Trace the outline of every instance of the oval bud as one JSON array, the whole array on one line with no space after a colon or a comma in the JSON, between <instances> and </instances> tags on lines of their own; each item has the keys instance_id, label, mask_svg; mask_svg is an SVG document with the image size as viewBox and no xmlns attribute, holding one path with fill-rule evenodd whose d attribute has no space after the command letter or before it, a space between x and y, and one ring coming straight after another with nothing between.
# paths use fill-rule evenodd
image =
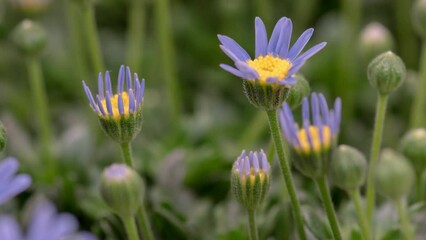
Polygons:
<instances>
[{"instance_id":1,"label":"oval bud","mask_svg":"<svg viewBox=\"0 0 426 240\"><path fill-rule=\"evenodd\" d=\"M142 180L136 172L125 164L113 164L105 169L102 175L100 188L102 197L107 204L115 213L124 218L133 216L140 206L143 201L144 189Z\"/></svg>"},{"instance_id":2,"label":"oval bud","mask_svg":"<svg viewBox=\"0 0 426 240\"><path fill-rule=\"evenodd\" d=\"M7 142L6 133L4 126L0 120L0 153L5 147Z\"/></svg>"},{"instance_id":3,"label":"oval bud","mask_svg":"<svg viewBox=\"0 0 426 240\"><path fill-rule=\"evenodd\" d=\"M273 110L280 108L282 104L286 99L290 90L290 86L280 84L276 83L266 84L260 81L244 80L243 83L244 92L250 103L256 107L266 111Z\"/></svg>"},{"instance_id":4,"label":"oval bud","mask_svg":"<svg viewBox=\"0 0 426 240\"><path fill-rule=\"evenodd\" d=\"M422 128L417 128L419 129L414 129L406 133L401 142L400 147L403 154L413 165L417 173L420 174L422 173L426 166L426 129Z\"/></svg>"},{"instance_id":5,"label":"oval bud","mask_svg":"<svg viewBox=\"0 0 426 240\"><path fill-rule=\"evenodd\" d=\"M373 22L364 27L361 33L360 40L359 45L360 43L360 49L362 56L367 62L372 60L376 56L386 51L393 49L394 44L394 40L390 32L386 27L381 24L377 22Z\"/></svg>"},{"instance_id":6,"label":"oval bud","mask_svg":"<svg viewBox=\"0 0 426 240\"><path fill-rule=\"evenodd\" d=\"M12 34L12 39L15 45L25 54L32 55L36 55L40 53L44 48L46 44L47 39L47 35L44 28L39 24L33 21L29 20L24 20L16 27Z\"/></svg>"},{"instance_id":7,"label":"oval bud","mask_svg":"<svg viewBox=\"0 0 426 240\"><path fill-rule=\"evenodd\" d=\"M251 152L247 155L244 150L234 163L231 176L231 189L238 202L246 208L250 210L255 210L263 201L270 187L270 167L265 154L262 149L260 152Z\"/></svg>"},{"instance_id":8,"label":"oval bud","mask_svg":"<svg viewBox=\"0 0 426 240\"><path fill-rule=\"evenodd\" d=\"M424 38L425 36L426 38L426 0L416 0L414 4L413 3L412 15L412 19L414 27L418 34Z\"/></svg>"},{"instance_id":9,"label":"oval bud","mask_svg":"<svg viewBox=\"0 0 426 240\"><path fill-rule=\"evenodd\" d=\"M377 167L376 172L376 181L377 191L384 196L388 197L394 200L398 199L403 196L408 194L413 186L415 173L412 167L408 161L403 156L396 152L390 149L386 149L382 151Z\"/></svg>"},{"instance_id":10,"label":"oval bud","mask_svg":"<svg viewBox=\"0 0 426 240\"><path fill-rule=\"evenodd\" d=\"M292 86L289 91L287 99L285 100L289 105L291 109L294 109L301 105L302 101L304 97L308 97L310 93L310 87L309 83L305 78L303 75L296 74L295 77L297 81L295 85L292 85Z\"/></svg>"},{"instance_id":11,"label":"oval bud","mask_svg":"<svg viewBox=\"0 0 426 240\"><path fill-rule=\"evenodd\" d=\"M49 0L10 0L12 6L23 13L32 16L40 15L46 11L49 5Z\"/></svg>"},{"instance_id":12,"label":"oval bud","mask_svg":"<svg viewBox=\"0 0 426 240\"><path fill-rule=\"evenodd\" d=\"M372 60L368 67L367 75L369 80L371 84L381 95L385 95L390 93L394 91L401 86L406 75L406 69L405 65L401 59L391 51L383 53Z\"/></svg>"},{"instance_id":13,"label":"oval bud","mask_svg":"<svg viewBox=\"0 0 426 240\"><path fill-rule=\"evenodd\" d=\"M367 166L367 161L365 157L361 152L354 148L350 146L344 145L340 145L334 152L331 160L329 172L333 183L341 189L349 191L354 190L360 187L364 184L366 176Z\"/></svg>"}]
</instances>

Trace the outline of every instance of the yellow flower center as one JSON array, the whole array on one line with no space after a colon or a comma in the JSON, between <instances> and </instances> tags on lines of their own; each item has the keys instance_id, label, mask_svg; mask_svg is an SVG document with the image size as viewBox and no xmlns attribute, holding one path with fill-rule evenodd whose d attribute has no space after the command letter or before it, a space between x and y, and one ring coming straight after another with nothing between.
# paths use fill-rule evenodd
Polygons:
<instances>
[{"instance_id":1,"label":"yellow flower center","mask_svg":"<svg viewBox=\"0 0 426 240\"><path fill-rule=\"evenodd\" d=\"M312 138L312 148L308 138L306 130L303 128L299 130L298 135L299 140L300 144L299 150L301 150L306 153L308 153L313 149L315 152L319 153L322 147L329 148L331 144L331 131L329 126L323 126L322 129L323 139L324 139L323 143L322 143L318 127L314 126L310 126L309 129L310 134Z\"/></svg>"},{"instance_id":2,"label":"yellow flower center","mask_svg":"<svg viewBox=\"0 0 426 240\"><path fill-rule=\"evenodd\" d=\"M270 77L276 77L281 80L285 78L288 73L288 72L292 65L289 61L285 59L281 59L280 57L276 57L270 54L269 54L265 56L260 56L253 60L249 60L248 59L247 64L258 72L259 76L259 80L263 81L261 82L266 82L266 79Z\"/></svg>"},{"instance_id":3,"label":"yellow flower center","mask_svg":"<svg viewBox=\"0 0 426 240\"><path fill-rule=\"evenodd\" d=\"M118 94L116 94L110 98L112 109L113 114L111 115L116 119L117 119L121 117L121 115L119 111L118 102ZM124 91L120 94L122 95L123 103L124 114L125 116L129 114L129 97L127 93L127 92ZM105 112L109 115L108 109L107 106L106 99L105 99L101 102Z\"/></svg>"},{"instance_id":4,"label":"yellow flower center","mask_svg":"<svg viewBox=\"0 0 426 240\"><path fill-rule=\"evenodd\" d=\"M250 183L250 184L254 184L256 176L256 175L255 171L253 167L250 167L250 171L249 175L245 176L244 174L242 180L243 184L245 184L247 178L249 179ZM260 168L258 173L260 178L260 181L263 182L266 176L265 172L261 169Z\"/></svg>"}]
</instances>

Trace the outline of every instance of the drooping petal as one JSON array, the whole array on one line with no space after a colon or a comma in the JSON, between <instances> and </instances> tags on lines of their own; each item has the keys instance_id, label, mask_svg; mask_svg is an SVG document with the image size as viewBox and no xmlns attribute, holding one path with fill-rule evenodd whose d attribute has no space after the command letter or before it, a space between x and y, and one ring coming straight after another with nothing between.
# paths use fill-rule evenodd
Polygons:
<instances>
[{"instance_id":1,"label":"drooping petal","mask_svg":"<svg viewBox=\"0 0 426 240\"><path fill-rule=\"evenodd\" d=\"M218 35L218 38L220 42L221 42L223 46L235 54L235 56L242 61L246 61L250 59L250 57L248 53L234 40L227 36L223 35Z\"/></svg>"},{"instance_id":2,"label":"drooping petal","mask_svg":"<svg viewBox=\"0 0 426 240\"><path fill-rule=\"evenodd\" d=\"M239 71L239 70L232 67L226 64L220 64L219 66L226 71L229 72L234 75L241 78L244 78L245 75Z\"/></svg>"},{"instance_id":3,"label":"drooping petal","mask_svg":"<svg viewBox=\"0 0 426 240\"><path fill-rule=\"evenodd\" d=\"M245 75L243 76L248 76L248 79L258 79L259 77L259 75L257 71L249 66L247 63L239 61L240 62L236 62L236 67Z\"/></svg>"}]
</instances>

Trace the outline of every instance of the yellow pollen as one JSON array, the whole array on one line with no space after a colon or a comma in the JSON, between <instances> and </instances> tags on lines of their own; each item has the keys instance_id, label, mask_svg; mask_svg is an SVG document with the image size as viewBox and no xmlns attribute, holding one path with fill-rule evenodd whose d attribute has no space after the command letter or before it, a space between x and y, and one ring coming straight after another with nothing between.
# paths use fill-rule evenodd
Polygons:
<instances>
[{"instance_id":1,"label":"yellow pollen","mask_svg":"<svg viewBox=\"0 0 426 240\"><path fill-rule=\"evenodd\" d=\"M323 126L322 131L323 135L324 143L320 143L322 142L320 136L318 127L314 126L310 126L309 129L310 134L312 137L312 146L314 151L318 153L321 149L322 147L329 148L331 144L331 131L329 126ZM308 137L304 128L303 128L299 130L298 135L299 141L301 146L297 148L305 153L310 153L311 149Z\"/></svg>"},{"instance_id":2,"label":"yellow pollen","mask_svg":"<svg viewBox=\"0 0 426 240\"><path fill-rule=\"evenodd\" d=\"M120 118L121 116L118 105L118 94L116 94L110 98L112 108L113 116L116 119ZM127 93L127 92L124 91L120 94L122 95L123 103L124 114L123 115L127 116L129 113L129 97ZM105 99L101 101L104 111L109 115L108 109L107 108L106 99Z\"/></svg>"},{"instance_id":3,"label":"yellow pollen","mask_svg":"<svg viewBox=\"0 0 426 240\"><path fill-rule=\"evenodd\" d=\"M242 182L245 183L245 179L248 177L249 181L250 179L250 184L254 184L256 176L256 174L253 167L250 167L250 172L248 176L243 176ZM265 178L265 172L261 169L260 168L258 173L261 181L262 182L263 182Z\"/></svg>"},{"instance_id":4,"label":"yellow pollen","mask_svg":"<svg viewBox=\"0 0 426 240\"><path fill-rule=\"evenodd\" d=\"M248 59L247 64L258 72L259 76L259 80L263 81L261 82L266 82L266 79L270 77L276 77L281 80L285 78L288 73L288 72L292 65L289 61L285 59L281 59L280 57L276 57L270 54L269 54L265 56L260 56L253 60L249 60Z\"/></svg>"}]
</instances>

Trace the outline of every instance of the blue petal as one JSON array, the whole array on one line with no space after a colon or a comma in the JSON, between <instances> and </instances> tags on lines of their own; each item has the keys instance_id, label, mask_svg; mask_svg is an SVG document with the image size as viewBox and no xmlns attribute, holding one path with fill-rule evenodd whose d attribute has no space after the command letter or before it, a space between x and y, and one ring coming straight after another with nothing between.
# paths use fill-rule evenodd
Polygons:
<instances>
[{"instance_id":1,"label":"blue petal","mask_svg":"<svg viewBox=\"0 0 426 240\"><path fill-rule=\"evenodd\" d=\"M327 43L325 42L323 42L316 45L311 48L295 59L295 62L304 62L311 57L321 50L321 49L325 47Z\"/></svg>"},{"instance_id":2,"label":"blue petal","mask_svg":"<svg viewBox=\"0 0 426 240\"><path fill-rule=\"evenodd\" d=\"M236 76L242 78L244 78L244 74L239 71L239 70L232 67L226 64L220 64L219 66L226 71L227 71Z\"/></svg>"},{"instance_id":3,"label":"blue petal","mask_svg":"<svg viewBox=\"0 0 426 240\"><path fill-rule=\"evenodd\" d=\"M5 240L22 240L24 239L19 225L17 221L13 218L9 216L5 215L0 215L0 239Z\"/></svg>"},{"instance_id":4,"label":"blue petal","mask_svg":"<svg viewBox=\"0 0 426 240\"><path fill-rule=\"evenodd\" d=\"M118 100L117 104L118 102L118 107L120 115L123 115L124 113L124 105L123 101L122 96L120 93L118 96L117 102Z\"/></svg>"},{"instance_id":5,"label":"blue petal","mask_svg":"<svg viewBox=\"0 0 426 240\"><path fill-rule=\"evenodd\" d=\"M310 125L309 114L309 102L307 97L304 97L302 103L302 117L303 125L306 125L307 122L307 125Z\"/></svg>"},{"instance_id":6,"label":"blue petal","mask_svg":"<svg viewBox=\"0 0 426 240\"><path fill-rule=\"evenodd\" d=\"M49 237L52 239L65 239L69 236L74 234L77 231L78 227L78 223L75 217L70 214L62 213L64 214L59 214L55 216L54 223L54 228L53 226L50 232L49 230Z\"/></svg>"},{"instance_id":7,"label":"blue petal","mask_svg":"<svg viewBox=\"0 0 426 240\"><path fill-rule=\"evenodd\" d=\"M92 95L90 90L87 86L84 81L82 81L85 92L91 106L95 111L99 111L97 105L96 107L95 101Z\"/></svg>"},{"instance_id":8,"label":"blue petal","mask_svg":"<svg viewBox=\"0 0 426 240\"><path fill-rule=\"evenodd\" d=\"M14 158L10 157L6 157L0 164L0 186L3 186L3 184L9 181L14 175L18 169L19 165L18 161Z\"/></svg>"},{"instance_id":9,"label":"blue petal","mask_svg":"<svg viewBox=\"0 0 426 240\"><path fill-rule=\"evenodd\" d=\"M133 92L133 90L131 89L129 89L129 112L133 113L134 111L135 113L135 98Z\"/></svg>"},{"instance_id":10,"label":"blue petal","mask_svg":"<svg viewBox=\"0 0 426 240\"><path fill-rule=\"evenodd\" d=\"M256 57L264 55L268 54L267 53L268 42L266 30L265 26L262 20L258 17L256 17L255 20L255 36L256 40L255 45L255 55Z\"/></svg>"},{"instance_id":11,"label":"blue petal","mask_svg":"<svg viewBox=\"0 0 426 240\"><path fill-rule=\"evenodd\" d=\"M270 84L273 83L278 83L281 81L277 78L279 77L268 77L266 80L266 82Z\"/></svg>"},{"instance_id":12,"label":"blue petal","mask_svg":"<svg viewBox=\"0 0 426 240\"><path fill-rule=\"evenodd\" d=\"M0 191L0 205L1 205L8 201L20 193L26 190L31 184L31 179L28 175L24 174L21 174L14 177L8 183L8 185L6 189L2 189L2 191Z\"/></svg>"},{"instance_id":13,"label":"blue petal","mask_svg":"<svg viewBox=\"0 0 426 240\"><path fill-rule=\"evenodd\" d=\"M291 85L289 86L293 85L297 83L297 79L292 77L287 77L289 78L285 78L284 80L279 81L279 84L284 85Z\"/></svg>"},{"instance_id":14,"label":"blue petal","mask_svg":"<svg viewBox=\"0 0 426 240\"><path fill-rule=\"evenodd\" d=\"M327 125L331 125L329 123L329 119L328 115L329 111L327 103L325 98L323 94L319 94L320 106L320 107L322 118L323 123Z\"/></svg>"},{"instance_id":15,"label":"blue petal","mask_svg":"<svg viewBox=\"0 0 426 240\"><path fill-rule=\"evenodd\" d=\"M219 40L224 46L225 47L235 54L240 60L245 61L249 60L250 58L250 57L246 51L234 40L227 36L222 35L218 35Z\"/></svg>"},{"instance_id":16,"label":"blue petal","mask_svg":"<svg viewBox=\"0 0 426 240\"><path fill-rule=\"evenodd\" d=\"M109 71L106 71L105 76L105 80L106 90L110 92L111 94L113 93L112 88L110 75Z\"/></svg>"},{"instance_id":17,"label":"blue petal","mask_svg":"<svg viewBox=\"0 0 426 240\"><path fill-rule=\"evenodd\" d=\"M129 67L126 67L126 79L127 91L132 88L132 79L131 72Z\"/></svg>"},{"instance_id":18,"label":"blue petal","mask_svg":"<svg viewBox=\"0 0 426 240\"><path fill-rule=\"evenodd\" d=\"M291 69L290 67L288 74L287 72L287 76L292 76L299 71L301 67L305 64L305 61L301 62L299 62L295 61L292 65Z\"/></svg>"},{"instance_id":19,"label":"blue petal","mask_svg":"<svg viewBox=\"0 0 426 240\"><path fill-rule=\"evenodd\" d=\"M224 53L235 62L242 61L242 60L238 58L235 54L224 46L222 45L219 46Z\"/></svg>"},{"instance_id":20,"label":"blue petal","mask_svg":"<svg viewBox=\"0 0 426 240\"><path fill-rule=\"evenodd\" d=\"M287 19L286 17L282 17L277 23L275 26L273 31L268 45L267 52L274 55L276 54L276 50L278 41L281 34L282 27L284 23L285 23Z\"/></svg>"},{"instance_id":21,"label":"blue petal","mask_svg":"<svg viewBox=\"0 0 426 240\"><path fill-rule=\"evenodd\" d=\"M320 139L322 143L324 142L323 126L320 115L319 103L317 94L316 93L312 93L311 98L311 104L313 119L314 125L318 128L319 132Z\"/></svg>"},{"instance_id":22,"label":"blue petal","mask_svg":"<svg viewBox=\"0 0 426 240\"><path fill-rule=\"evenodd\" d=\"M103 81L103 77L101 71L98 76L98 93L102 100L104 99L104 94Z\"/></svg>"},{"instance_id":23,"label":"blue petal","mask_svg":"<svg viewBox=\"0 0 426 240\"><path fill-rule=\"evenodd\" d=\"M259 77L259 75L256 70L250 67L247 63L239 61L235 63L236 67L242 72L245 78L250 79L258 79Z\"/></svg>"},{"instance_id":24,"label":"blue petal","mask_svg":"<svg viewBox=\"0 0 426 240\"><path fill-rule=\"evenodd\" d=\"M259 171L259 160L257 152L255 155L254 153L253 160L253 168L255 173L258 173Z\"/></svg>"},{"instance_id":25,"label":"blue petal","mask_svg":"<svg viewBox=\"0 0 426 240\"><path fill-rule=\"evenodd\" d=\"M97 104L99 111L97 112L99 112L104 116L106 116L107 115L105 111L104 110L101 100L99 97L99 95L97 95L96 102L97 100Z\"/></svg>"},{"instance_id":26,"label":"blue petal","mask_svg":"<svg viewBox=\"0 0 426 240\"><path fill-rule=\"evenodd\" d=\"M111 101L112 96L110 92L108 91L106 91L106 102L107 110L110 116L113 116L113 113Z\"/></svg>"},{"instance_id":27,"label":"blue petal","mask_svg":"<svg viewBox=\"0 0 426 240\"><path fill-rule=\"evenodd\" d=\"M293 145L294 144L300 146L300 142L297 135L298 129L295 123L293 115L291 111L290 107L287 102L284 102L283 108L285 119L286 117L287 126L290 132L291 136L291 137L294 141Z\"/></svg>"},{"instance_id":28,"label":"blue petal","mask_svg":"<svg viewBox=\"0 0 426 240\"><path fill-rule=\"evenodd\" d=\"M289 18L284 24L283 27L282 32L279 39L277 46L276 52L278 53L281 58L286 59L288 54L290 42L291 40L292 30L293 24L292 26L292 22Z\"/></svg>"},{"instance_id":29,"label":"blue petal","mask_svg":"<svg viewBox=\"0 0 426 240\"><path fill-rule=\"evenodd\" d=\"M118 80L117 91L120 95L123 92L124 88L124 81L125 69L123 64L120 68L118 76Z\"/></svg>"},{"instance_id":30,"label":"blue petal","mask_svg":"<svg viewBox=\"0 0 426 240\"><path fill-rule=\"evenodd\" d=\"M313 34L313 28L310 28L303 32L294 45L293 45L288 54L288 59L290 59L290 61L293 61L300 53L306 45L310 39Z\"/></svg>"}]
</instances>

